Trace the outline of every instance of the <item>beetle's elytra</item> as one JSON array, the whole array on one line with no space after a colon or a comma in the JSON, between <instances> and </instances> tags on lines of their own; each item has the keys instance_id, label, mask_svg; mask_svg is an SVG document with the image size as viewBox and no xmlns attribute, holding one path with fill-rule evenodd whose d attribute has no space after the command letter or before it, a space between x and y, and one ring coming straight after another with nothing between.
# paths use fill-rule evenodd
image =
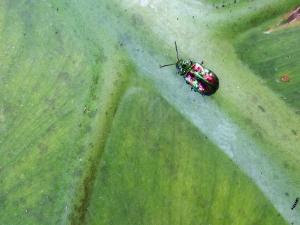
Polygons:
<instances>
[{"instance_id":1,"label":"beetle's elytra","mask_svg":"<svg viewBox=\"0 0 300 225\"><path fill-rule=\"evenodd\" d=\"M176 63L168 64L160 66L160 68L167 66L176 65L177 73L184 77L185 81L191 86L193 90L198 92L203 95L207 95L208 96L213 94L218 90L219 86L219 80L217 76L214 72L207 68L203 66L203 62L199 63L195 62L191 60L185 60L179 59L177 45L175 41L175 47L176 51L177 61Z\"/></svg>"}]
</instances>

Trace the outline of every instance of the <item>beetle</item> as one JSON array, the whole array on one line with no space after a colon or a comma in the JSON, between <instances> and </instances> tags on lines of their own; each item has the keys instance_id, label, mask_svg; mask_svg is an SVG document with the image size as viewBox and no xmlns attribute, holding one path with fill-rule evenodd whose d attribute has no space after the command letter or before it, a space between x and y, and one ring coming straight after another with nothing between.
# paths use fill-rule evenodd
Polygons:
<instances>
[{"instance_id":1,"label":"beetle","mask_svg":"<svg viewBox=\"0 0 300 225\"><path fill-rule=\"evenodd\" d=\"M219 86L219 80L216 74L211 70L205 67L203 61L200 63L190 60L184 60L179 58L179 56L176 41L175 42L175 47L177 59L177 62L175 63L168 64L164 65L160 65L160 69L161 68L168 66L175 65L177 70L178 74L184 77L186 83L190 85L192 90L196 92L198 92L203 95L207 95L208 96L213 94L218 90Z\"/></svg>"}]
</instances>

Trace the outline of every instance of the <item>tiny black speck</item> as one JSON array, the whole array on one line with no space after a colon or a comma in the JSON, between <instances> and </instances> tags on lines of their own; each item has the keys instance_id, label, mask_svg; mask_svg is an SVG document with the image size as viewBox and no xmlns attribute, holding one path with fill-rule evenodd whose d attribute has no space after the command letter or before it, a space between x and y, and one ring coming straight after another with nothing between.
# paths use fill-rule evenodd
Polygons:
<instances>
[{"instance_id":1,"label":"tiny black speck","mask_svg":"<svg viewBox=\"0 0 300 225\"><path fill-rule=\"evenodd\" d=\"M265 112L265 109L260 105L258 105L258 108L263 112Z\"/></svg>"},{"instance_id":2,"label":"tiny black speck","mask_svg":"<svg viewBox=\"0 0 300 225\"><path fill-rule=\"evenodd\" d=\"M295 209L296 205L297 206L299 199L299 197L297 197L294 202L291 208L291 210Z\"/></svg>"}]
</instances>

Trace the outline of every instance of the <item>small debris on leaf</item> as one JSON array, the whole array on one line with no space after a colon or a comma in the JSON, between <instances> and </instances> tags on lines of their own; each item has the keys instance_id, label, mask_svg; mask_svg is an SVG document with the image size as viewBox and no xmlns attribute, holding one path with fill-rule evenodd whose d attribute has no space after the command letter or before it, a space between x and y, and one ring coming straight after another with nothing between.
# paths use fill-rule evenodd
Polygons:
<instances>
[{"instance_id":1,"label":"small debris on leaf","mask_svg":"<svg viewBox=\"0 0 300 225\"><path fill-rule=\"evenodd\" d=\"M288 14L287 21L289 23L295 22L300 20L300 6L298 6L295 10Z\"/></svg>"},{"instance_id":2,"label":"small debris on leaf","mask_svg":"<svg viewBox=\"0 0 300 225\"><path fill-rule=\"evenodd\" d=\"M291 209L291 210L295 209L296 205L297 206L299 199L299 198L298 196L295 200L295 201L292 206Z\"/></svg>"},{"instance_id":3,"label":"small debris on leaf","mask_svg":"<svg viewBox=\"0 0 300 225\"><path fill-rule=\"evenodd\" d=\"M290 76L289 78L288 74L286 74L280 77L280 79L281 82L289 82L290 80Z\"/></svg>"}]
</instances>

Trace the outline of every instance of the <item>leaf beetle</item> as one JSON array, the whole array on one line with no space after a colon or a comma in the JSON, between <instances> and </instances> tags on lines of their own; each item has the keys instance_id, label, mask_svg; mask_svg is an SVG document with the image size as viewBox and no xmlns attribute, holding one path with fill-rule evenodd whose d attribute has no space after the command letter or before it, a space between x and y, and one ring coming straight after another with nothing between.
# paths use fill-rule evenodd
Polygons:
<instances>
[{"instance_id":1,"label":"leaf beetle","mask_svg":"<svg viewBox=\"0 0 300 225\"><path fill-rule=\"evenodd\" d=\"M177 73L184 77L186 83L190 85L192 90L193 90L200 93L200 94L208 96L213 94L218 90L219 86L219 80L217 76L214 72L207 68L203 66L203 60L201 63L195 62L191 60L186 60L180 59L178 55L178 51L176 41L175 42L175 51L176 49L177 62L175 63L168 64L164 65L160 65L160 69L161 68L168 66L175 65L177 70Z\"/></svg>"}]
</instances>

